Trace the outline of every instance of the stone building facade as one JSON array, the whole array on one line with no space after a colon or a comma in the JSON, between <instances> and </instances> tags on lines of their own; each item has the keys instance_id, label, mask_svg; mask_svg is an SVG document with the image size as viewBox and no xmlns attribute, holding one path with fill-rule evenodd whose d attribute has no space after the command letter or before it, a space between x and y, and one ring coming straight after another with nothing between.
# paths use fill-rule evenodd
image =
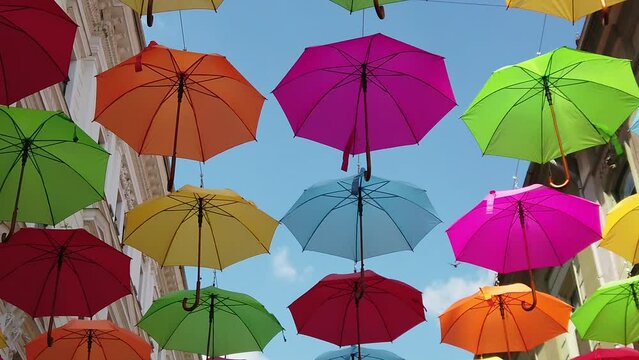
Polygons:
<instances>
[{"instance_id":1,"label":"stone building facade","mask_svg":"<svg viewBox=\"0 0 639 360\"><path fill-rule=\"evenodd\" d=\"M612 144L605 145L581 151L569 156L569 160L573 181L564 191L598 202L601 206L601 215L603 220L609 210L622 199L637 192L636 186L639 182L639 136L630 132L629 127L639 116L639 112L635 112L617 133L621 146L616 149ZM562 267L534 270L535 281L539 290L549 293L576 307L581 305L586 298L602 285L611 281L627 278L631 270L631 264L626 263L624 259L594 244ZM639 78L639 1L627 1L610 8L609 23L606 27L602 25L598 14L588 17L585 22L581 35L577 42L578 48L587 51L632 60L632 65L636 78ZM581 339L571 323L570 331L528 353L513 354L512 360L566 360L591 351L597 346L606 347L616 346L616 344L601 344ZM530 164L525 184L545 183L550 170L557 180L563 178L560 161L547 165ZM528 282L528 273L518 273L500 277L501 283Z\"/></svg>"},{"instance_id":2,"label":"stone building facade","mask_svg":"<svg viewBox=\"0 0 639 360\"><path fill-rule=\"evenodd\" d=\"M70 115L72 119L111 154L108 165L105 187L106 199L71 216L57 227L83 228L131 257L131 277L133 293L117 301L96 315L94 319L108 319L120 326L137 332L153 345L153 360L182 360L199 359L198 355L169 351L162 351L144 332L137 330L136 325L141 316L156 298L171 292L183 289L187 286L184 269L180 267L162 268L153 261L134 249L121 245L125 212L151 198L164 195L167 178L167 164L164 158L155 156L139 156L125 143L93 121L96 91L95 75L138 53L145 45L142 26L136 14L117 0L56 0L60 5L78 25L68 82L53 86L20 101L15 105L32 109L61 110ZM46 330L48 319L41 318L33 319L12 305L0 301L0 330L6 337L9 347L0 351L0 356L9 360L26 359L24 346L27 342ZM70 318L58 317L55 326L61 326ZM0 224L0 232L6 232L7 224Z\"/></svg>"}]
</instances>

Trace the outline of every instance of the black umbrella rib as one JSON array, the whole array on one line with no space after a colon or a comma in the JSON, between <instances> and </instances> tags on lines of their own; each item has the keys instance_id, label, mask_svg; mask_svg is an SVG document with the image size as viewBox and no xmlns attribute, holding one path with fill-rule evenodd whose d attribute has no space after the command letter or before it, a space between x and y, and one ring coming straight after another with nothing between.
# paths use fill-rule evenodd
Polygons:
<instances>
[{"instance_id":1,"label":"black umbrella rib","mask_svg":"<svg viewBox=\"0 0 639 360\"><path fill-rule=\"evenodd\" d=\"M165 255L164 253L163 260L159 263L163 266L167 259L169 253L171 249L177 235L177 233L180 229L181 225L182 225L191 218L197 215L196 209L192 209L187 211L187 212L174 231L170 241L166 248Z\"/></svg>"},{"instance_id":2,"label":"black umbrella rib","mask_svg":"<svg viewBox=\"0 0 639 360\"><path fill-rule=\"evenodd\" d=\"M209 231L212 237L213 243L215 250L216 255L220 269L223 269L222 261L221 258L216 238L213 228L213 224L210 217L208 212L206 210L204 213L204 217L208 226Z\"/></svg>"},{"instance_id":3,"label":"black umbrella rib","mask_svg":"<svg viewBox=\"0 0 639 360\"><path fill-rule=\"evenodd\" d=\"M558 88L556 88L557 94L558 95L562 98L567 101L574 106L574 107L584 118L592 128L599 136L604 143L608 141L609 139L604 138L604 136L602 136L602 132L578 106L567 96ZM610 137L614 136L614 134L613 133Z\"/></svg>"}]
</instances>

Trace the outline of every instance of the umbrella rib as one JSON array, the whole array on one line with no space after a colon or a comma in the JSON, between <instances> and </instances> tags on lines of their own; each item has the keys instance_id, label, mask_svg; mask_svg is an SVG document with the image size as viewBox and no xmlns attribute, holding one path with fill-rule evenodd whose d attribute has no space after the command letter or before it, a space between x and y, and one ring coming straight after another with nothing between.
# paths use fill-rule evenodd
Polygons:
<instances>
[{"instance_id":1,"label":"umbrella rib","mask_svg":"<svg viewBox=\"0 0 639 360\"><path fill-rule=\"evenodd\" d=\"M52 223L56 223L56 220L54 216L50 198L49 193L46 187L44 179L44 175L41 170L39 165L36 160L34 154L30 153L28 155L29 159L32 163L35 169L38 173L40 178L47 203L48 207L48 211L50 215ZM68 167L73 170L70 166L60 161L60 162Z\"/></svg>"},{"instance_id":2,"label":"umbrella rib","mask_svg":"<svg viewBox=\"0 0 639 360\"><path fill-rule=\"evenodd\" d=\"M6 21L3 25L7 26L7 27L23 34L31 40L51 62L55 67L58 71L60 76L66 77L67 75L51 55L47 49L45 49L43 45L36 39L32 35L25 31L13 22L6 17L2 17ZM77 26L78 25L72 22L73 24Z\"/></svg>"},{"instance_id":3,"label":"umbrella rib","mask_svg":"<svg viewBox=\"0 0 639 360\"><path fill-rule=\"evenodd\" d=\"M196 215L195 208L194 208L191 209L186 211L186 213L180 222L176 227L176 228L166 249L166 251L163 257L163 259L160 263L163 267L166 262L169 253L177 235L177 233L180 229L180 228L186 221ZM159 214L161 211L157 213Z\"/></svg>"},{"instance_id":4,"label":"umbrella rib","mask_svg":"<svg viewBox=\"0 0 639 360\"><path fill-rule=\"evenodd\" d=\"M352 293L352 289L351 288L351 292L346 295L349 297L347 304L344 308L344 313L342 318L340 336L338 345L340 346L343 344L344 340L344 333L346 325L346 320L348 313L350 307L353 302L354 297ZM328 300L321 304L316 308L318 308L325 305L328 301ZM299 329L300 333L303 329Z\"/></svg>"},{"instance_id":5,"label":"umbrella rib","mask_svg":"<svg viewBox=\"0 0 639 360\"><path fill-rule=\"evenodd\" d=\"M350 76L346 76L338 80L334 85L321 95L315 104L311 108L304 118L302 122L295 131L295 134L299 133L308 120L316 109L328 95L332 94L332 90L333 91L338 88L349 84L355 82L356 79L352 78L349 79ZM356 105L358 110L359 106L359 101ZM360 85L360 91L361 89L361 83ZM359 94L357 98L359 99Z\"/></svg>"},{"instance_id":6,"label":"umbrella rib","mask_svg":"<svg viewBox=\"0 0 639 360\"><path fill-rule=\"evenodd\" d=\"M482 299L481 301L476 303L466 309L460 314L456 317L452 323L446 330L447 331L442 331L442 335L441 337L443 343L444 340L448 335L452 329L461 319L463 317L468 313L472 311L480 309L484 306L486 301ZM441 317L447 312L443 312L439 317L441 323ZM491 306L487 306L490 312L493 308ZM476 298L472 298L472 300L476 301ZM465 301L470 301L469 299Z\"/></svg>"},{"instance_id":7,"label":"umbrella rib","mask_svg":"<svg viewBox=\"0 0 639 360\"><path fill-rule=\"evenodd\" d=\"M117 102L129 94L141 88L147 87L149 85L163 81L168 80L173 80L165 77L162 74L163 78L150 81L133 87L124 92L118 96L112 101L108 105L104 106L100 112L95 115L94 121L97 121L100 116L112 106ZM176 85L174 84L164 86L167 87L172 88Z\"/></svg>"},{"instance_id":8,"label":"umbrella rib","mask_svg":"<svg viewBox=\"0 0 639 360\"><path fill-rule=\"evenodd\" d=\"M240 320L253 339L261 352L264 348L255 335L251 329L246 323L243 318L238 315L232 308L223 303L221 304L226 307L236 318Z\"/></svg>"},{"instance_id":9,"label":"umbrella rib","mask_svg":"<svg viewBox=\"0 0 639 360\"><path fill-rule=\"evenodd\" d=\"M375 75L371 74L370 77L371 80L374 79L378 81L371 81L371 83L375 85L384 92L388 95L395 105L406 125L410 131L410 132L416 144L420 142L418 140L414 130L410 124L406 115L403 110L400 106L397 100L391 93L384 85L381 81L381 79L377 79Z\"/></svg>"},{"instance_id":10,"label":"umbrella rib","mask_svg":"<svg viewBox=\"0 0 639 360\"><path fill-rule=\"evenodd\" d=\"M206 221L209 226L208 227L211 234L213 240L213 244L215 248L215 251L220 269L224 268L223 267L220 255L219 250L214 232L213 227L213 225L208 212L204 212L204 214Z\"/></svg>"},{"instance_id":11,"label":"umbrella rib","mask_svg":"<svg viewBox=\"0 0 639 360\"><path fill-rule=\"evenodd\" d=\"M505 272L506 267L506 263L509 257L508 256L508 251L510 243L510 239L513 228L514 227L517 220L515 216L513 216L510 221L510 225L506 234L506 240L504 248L503 261L502 265L501 272ZM523 232L526 229L522 229Z\"/></svg>"},{"instance_id":12,"label":"umbrella rib","mask_svg":"<svg viewBox=\"0 0 639 360\"><path fill-rule=\"evenodd\" d=\"M188 318L191 313L185 311L181 311L184 313L184 316L175 327L167 339L163 344L158 343L163 347L161 348L165 348L167 344L171 341L172 338L175 334L184 321ZM180 302L181 304L181 299Z\"/></svg>"},{"instance_id":13,"label":"umbrella rib","mask_svg":"<svg viewBox=\"0 0 639 360\"><path fill-rule=\"evenodd\" d=\"M142 227L148 222L157 216L165 212L174 211L185 211L189 212L196 208L192 204L188 203L181 203L179 204L171 205L170 207L164 208L159 210L151 216L146 218L134 229L129 234L125 236L124 242L126 243L126 240L133 235L136 231ZM183 205L187 205L187 209L180 209L178 208ZM173 200L180 201L176 199L169 195L168 197Z\"/></svg>"},{"instance_id":14,"label":"umbrella rib","mask_svg":"<svg viewBox=\"0 0 639 360\"><path fill-rule=\"evenodd\" d=\"M299 75L294 78L287 81L278 85L272 92L274 92L289 84L309 75L319 72L325 71L332 72L331 70L352 67L356 70L353 70L352 74L355 74L357 71L357 66L353 64L350 65L328 66L329 67L316 68Z\"/></svg>"},{"instance_id":15,"label":"umbrella rib","mask_svg":"<svg viewBox=\"0 0 639 360\"><path fill-rule=\"evenodd\" d=\"M17 156L14 161L12 165L9 168L5 175L4 179L0 185L0 191L2 191L12 171L21 160L20 158L22 157L18 156Z\"/></svg>"},{"instance_id":16,"label":"umbrella rib","mask_svg":"<svg viewBox=\"0 0 639 360\"><path fill-rule=\"evenodd\" d=\"M238 222L243 228L247 230L266 252L266 253L270 253L269 249L266 248L259 237L255 234L251 228L245 224L238 218L227 211L220 207L215 207L220 210L231 218Z\"/></svg>"},{"instance_id":17,"label":"umbrella rib","mask_svg":"<svg viewBox=\"0 0 639 360\"><path fill-rule=\"evenodd\" d=\"M2 71L3 86L5 91L5 98L7 99L11 98L9 96L9 90L7 78L6 71L4 64L4 60L2 55L0 52L0 68Z\"/></svg>"},{"instance_id":18,"label":"umbrella rib","mask_svg":"<svg viewBox=\"0 0 639 360\"><path fill-rule=\"evenodd\" d=\"M528 211L528 217L538 225L540 229L543 233L554 254L558 264L561 264L562 262L557 251L554 246L553 242L552 242L550 237L546 230L537 219L533 214L532 212Z\"/></svg>"},{"instance_id":19,"label":"umbrella rib","mask_svg":"<svg viewBox=\"0 0 639 360\"><path fill-rule=\"evenodd\" d=\"M529 79L531 80L527 80L515 83L502 87L501 87L486 95L472 104L472 106L471 107L467 109L465 113L467 113L478 105L485 100L500 92L505 90L509 90L516 86L521 85L532 82L539 83L536 79ZM464 116L463 114L462 117Z\"/></svg>"},{"instance_id":20,"label":"umbrella rib","mask_svg":"<svg viewBox=\"0 0 639 360\"><path fill-rule=\"evenodd\" d=\"M36 315L41 303L42 299L46 286L42 286L39 293L38 299L33 309L33 315ZM50 278L51 274L56 267L56 262L52 262L52 265L49 270L45 278L45 283ZM54 312L53 310L52 313Z\"/></svg>"},{"instance_id":21,"label":"umbrella rib","mask_svg":"<svg viewBox=\"0 0 639 360\"><path fill-rule=\"evenodd\" d=\"M537 203L535 203L535 207L540 207L546 209L550 212L551 211L555 211L561 213L561 214L573 219L575 221L585 226L583 221L575 217L572 213L558 210L549 206L543 205L542 201ZM533 212L529 210L530 214L531 213ZM599 233L595 235L599 236ZM541 211L536 211L539 212Z\"/></svg>"},{"instance_id":22,"label":"umbrella rib","mask_svg":"<svg viewBox=\"0 0 639 360\"><path fill-rule=\"evenodd\" d=\"M413 204L427 212L441 223L442 221L437 214L433 211L422 206L409 198L402 196L402 195L385 192L380 191L376 189L370 192L371 193L375 192L376 193L382 194L399 198ZM364 191L368 188L363 188ZM365 195L369 195L368 193ZM426 193L425 189L424 192Z\"/></svg>"},{"instance_id":23,"label":"umbrella rib","mask_svg":"<svg viewBox=\"0 0 639 360\"><path fill-rule=\"evenodd\" d=\"M185 91L186 98L190 105L193 112L193 116L194 122L197 132L202 161L203 162L205 161L205 157L204 153L203 144L200 128L198 119L196 109L193 102L193 99L189 91Z\"/></svg>"},{"instance_id":24,"label":"umbrella rib","mask_svg":"<svg viewBox=\"0 0 639 360\"><path fill-rule=\"evenodd\" d=\"M146 143L147 137L157 118L157 115L164 104L178 91L178 87L174 86L177 84L172 84L158 105L151 117L147 128L146 129L145 133L139 148L137 152L141 153Z\"/></svg>"},{"instance_id":25,"label":"umbrella rib","mask_svg":"<svg viewBox=\"0 0 639 360\"><path fill-rule=\"evenodd\" d=\"M590 119L573 101L573 100L566 96L559 88L555 87L557 91L559 96L573 105L576 110L582 115L595 131L598 134L602 141L607 142L609 139L604 138L601 133L603 132L598 130L600 129L590 120ZM608 135L610 134L605 134ZM612 136L611 134L610 137Z\"/></svg>"},{"instance_id":26,"label":"umbrella rib","mask_svg":"<svg viewBox=\"0 0 639 360\"><path fill-rule=\"evenodd\" d=\"M255 134L251 131L249 127L240 116L233 107L231 107L229 103L218 95L213 92L209 89L201 85L200 84L201 87L211 94L211 95L205 93L192 87L187 87L187 91L185 92L191 91L198 92L196 93L201 93L204 95L212 96L220 101L225 104L227 108L231 110L231 111L244 126L246 130L250 133L254 140L256 140L256 134Z\"/></svg>"},{"instance_id":27,"label":"umbrella rib","mask_svg":"<svg viewBox=\"0 0 639 360\"><path fill-rule=\"evenodd\" d=\"M396 221L386 209L382 207L382 205L377 202L374 198L370 198L373 202L379 206L379 210L383 211L388 217L392 222L402 236L402 237L405 241L411 251L414 251L414 248L405 235L400 227Z\"/></svg>"},{"instance_id":28,"label":"umbrella rib","mask_svg":"<svg viewBox=\"0 0 639 360\"><path fill-rule=\"evenodd\" d=\"M394 75L390 75L374 74L371 75L372 77L377 78L387 76L404 76L412 79L434 90L438 93L445 99L449 101L455 105L457 105L455 101L451 99L445 94L443 92L427 82L415 76L401 71L382 68L385 71L396 73Z\"/></svg>"},{"instance_id":29,"label":"umbrella rib","mask_svg":"<svg viewBox=\"0 0 639 360\"><path fill-rule=\"evenodd\" d=\"M481 340L483 335L484 330L488 317L494 312L494 308L490 306L489 305L486 309L486 314L483 318L483 320L481 324L477 338L477 342L475 347L475 351L471 351L474 353L480 353L479 349L480 349ZM469 311L473 308L471 307L472 308L467 311ZM460 316L458 319L462 318ZM454 324L456 324L456 320ZM504 321L506 320L501 320Z\"/></svg>"},{"instance_id":30,"label":"umbrella rib","mask_svg":"<svg viewBox=\"0 0 639 360\"><path fill-rule=\"evenodd\" d=\"M77 254L81 257L79 258L72 258L67 254L65 252L65 258L76 261L78 261L93 265L98 267L102 269L106 273L110 275L114 280L121 285L122 285L123 289L127 290L128 293L130 293L130 288L128 284L125 284L121 282L113 272L107 268L102 264L96 261L89 259L82 255Z\"/></svg>"},{"instance_id":31,"label":"umbrella rib","mask_svg":"<svg viewBox=\"0 0 639 360\"><path fill-rule=\"evenodd\" d=\"M311 243L312 239L319 228L326 219L331 213L334 210L346 200L347 199L343 199L334 206L333 207L333 208L326 212L326 213L320 220L317 225L314 229L311 234L308 238L308 240L305 246L303 246L303 250L306 250L306 247Z\"/></svg>"},{"instance_id":32,"label":"umbrella rib","mask_svg":"<svg viewBox=\"0 0 639 360\"><path fill-rule=\"evenodd\" d=\"M85 286L79 286L82 292L89 314L89 316L92 316L96 314L100 309L99 309L94 312L89 301L88 296L84 287ZM75 275L79 282L81 282L80 279L80 275L76 268L74 264L64 257L63 260L72 271Z\"/></svg>"},{"instance_id":33,"label":"umbrella rib","mask_svg":"<svg viewBox=\"0 0 639 360\"><path fill-rule=\"evenodd\" d=\"M389 328L383 315L381 314L383 313L374 301L368 296L367 295L365 290L364 292L364 296L362 297L366 298L375 309L379 317L382 322L384 329L386 332L388 336L388 338L392 341L397 338L392 336L389 330Z\"/></svg>"}]
</instances>

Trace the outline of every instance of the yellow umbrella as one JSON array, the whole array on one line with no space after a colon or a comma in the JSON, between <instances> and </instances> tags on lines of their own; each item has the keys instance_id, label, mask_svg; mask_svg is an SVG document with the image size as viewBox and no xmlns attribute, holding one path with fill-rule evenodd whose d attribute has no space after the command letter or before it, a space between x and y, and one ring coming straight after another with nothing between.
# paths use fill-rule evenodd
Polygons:
<instances>
[{"instance_id":1,"label":"yellow umbrella","mask_svg":"<svg viewBox=\"0 0 639 360\"><path fill-rule=\"evenodd\" d=\"M208 190L188 185L164 197L148 201L127 213L124 244L134 247L156 260L162 266L170 265L198 266L196 304L190 307L183 303L185 310L194 309L199 301L200 279L200 267L220 269L253 256L268 252L278 222L256 207L254 203L246 200L232 190Z\"/></svg>"},{"instance_id":2,"label":"yellow umbrella","mask_svg":"<svg viewBox=\"0 0 639 360\"><path fill-rule=\"evenodd\" d=\"M150 27L153 23L153 13L194 9L205 9L217 11L217 10L224 0L121 0L121 2L130 7L140 15L145 14L147 15L147 25Z\"/></svg>"},{"instance_id":3,"label":"yellow umbrella","mask_svg":"<svg viewBox=\"0 0 639 360\"><path fill-rule=\"evenodd\" d=\"M626 198L620 202L608 213L603 233L603 240L599 245L623 257L634 264L639 263L639 193Z\"/></svg>"},{"instance_id":4,"label":"yellow umbrella","mask_svg":"<svg viewBox=\"0 0 639 360\"><path fill-rule=\"evenodd\" d=\"M604 23L607 23L608 8L611 6L624 1L625 0L581 0L577 1L573 0L506 0L506 4L508 8L512 7L535 11L563 18L575 23L580 18L601 10L604 16Z\"/></svg>"},{"instance_id":5,"label":"yellow umbrella","mask_svg":"<svg viewBox=\"0 0 639 360\"><path fill-rule=\"evenodd\" d=\"M8 345L5 338L4 337L4 336L1 331L0 334L0 349L4 349L4 348L8 347Z\"/></svg>"}]
</instances>

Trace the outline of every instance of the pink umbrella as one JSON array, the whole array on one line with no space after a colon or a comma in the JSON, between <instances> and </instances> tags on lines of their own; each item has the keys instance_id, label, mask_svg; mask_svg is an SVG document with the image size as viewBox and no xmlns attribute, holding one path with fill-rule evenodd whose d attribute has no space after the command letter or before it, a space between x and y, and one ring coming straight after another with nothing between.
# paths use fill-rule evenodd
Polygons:
<instances>
[{"instance_id":1,"label":"pink umbrella","mask_svg":"<svg viewBox=\"0 0 639 360\"><path fill-rule=\"evenodd\" d=\"M556 266L561 266L583 249L601 238L601 228L598 204L537 184L520 189L505 191L491 191L489 195L472 210L454 223L447 231L456 259L465 262L470 263L502 273L506 273L528 270L533 292L533 303L524 307L532 311L536 304L536 297L532 269Z\"/></svg>"},{"instance_id":2,"label":"pink umbrella","mask_svg":"<svg viewBox=\"0 0 639 360\"><path fill-rule=\"evenodd\" d=\"M367 161L366 180L371 176L370 151L418 143L434 125L456 105L443 58L380 34L369 36L326 45L307 48L273 92L283 109L296 136L307 138L343 151L342 169L346 171L348 164L348 156L366 152Z\"/></svg>"},{"instance_id":3,"label":"pink umbrella","mask_svg":"<svg viewBox=\"0 0 639 360\"><path fill-rule=\"evenodd\" d=\"M581 356L573 358L573 360L634 360L639 359L639 351L629 348L623 347L625 348L607 349L598 349L588 354Z\"/></svg>"}]
</instances>

